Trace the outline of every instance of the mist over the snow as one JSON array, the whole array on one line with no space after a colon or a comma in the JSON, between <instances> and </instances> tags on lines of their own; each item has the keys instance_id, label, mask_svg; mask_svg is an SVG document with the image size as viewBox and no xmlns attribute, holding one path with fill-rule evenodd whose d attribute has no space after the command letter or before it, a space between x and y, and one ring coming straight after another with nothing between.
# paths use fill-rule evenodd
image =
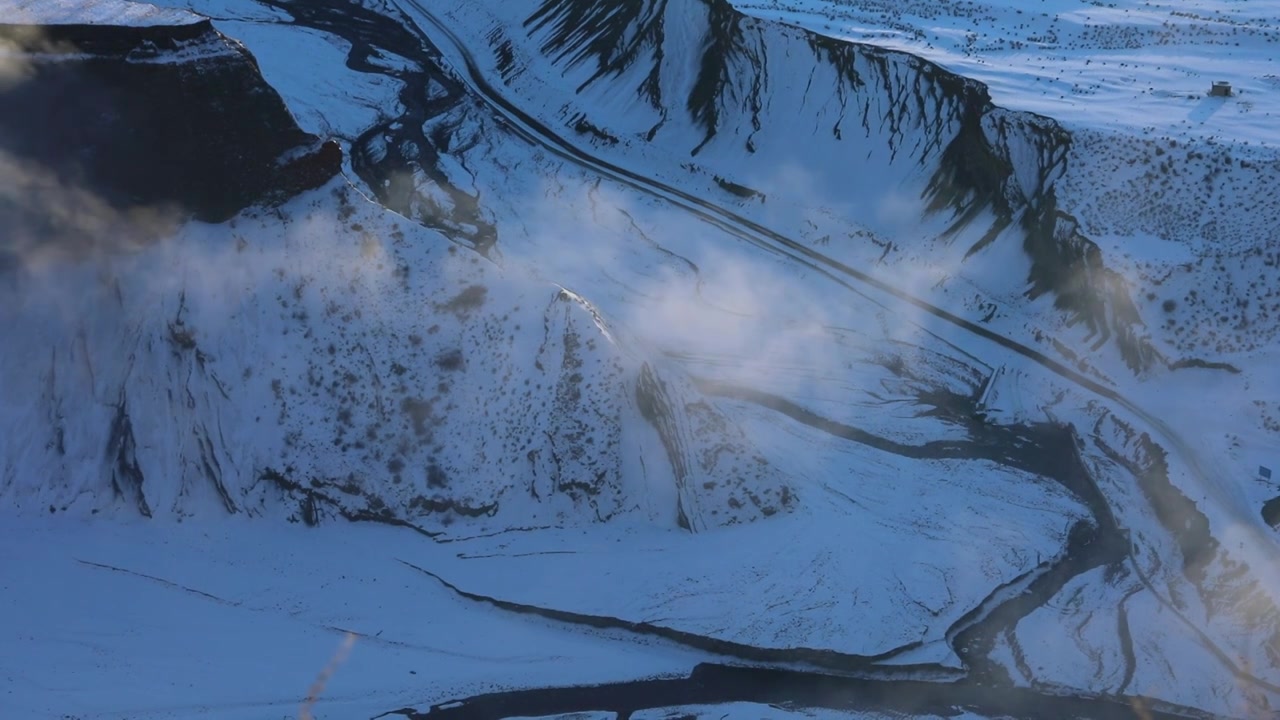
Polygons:
<instances>
[{"instance_id":1,"label":"mist over the snow","mask_svg":"<svg viewBox=\"0 0 1280 720\"><path fill-rule=\"evenodd\" d=\"M1263 717L1280 701L1280 486L1265 476L1280 448L1280 258L1272 244L1280 166L1271 125L1276 10L1265 3L1211 7L888 3L861 1L591 0L161 0L160 7L118 0L0 1L0 602L0 705L22 717L601 718ZM1209 75L1234 82L1231 97L1205 97Z\"/></svg>"}]
</instances>

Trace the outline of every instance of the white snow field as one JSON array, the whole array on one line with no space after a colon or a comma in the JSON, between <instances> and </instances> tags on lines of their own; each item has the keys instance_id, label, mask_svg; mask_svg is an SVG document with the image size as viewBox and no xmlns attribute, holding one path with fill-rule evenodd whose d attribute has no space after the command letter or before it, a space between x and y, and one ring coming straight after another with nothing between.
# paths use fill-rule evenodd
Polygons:
<instances>
[{"instance_id":1,"label":"white snow field","mask_svg":"<svg viewBox=\"0 0 1280 720\"><path fill-rule=\"evenodd\" d=\"M122 254L33 262L0 284L0 707L20 718L294 718L318 672L355 637L312 711L319 718L369 717L494 691L684 676L700 662L821 664L956 681L982 669L981 681L1053 694L1140 696L1224 717L1254 717L1280 702L1280 544L1259 510L1280 491L1255 471L1280 465L1280 260L1270 240L1280 222L1275 54L1280 14L1276 3L1175 4L744 2L658 0L607 6L585 0L288 2L167 0L158 4L202 14L248 48L304 129L342 142L347 175L274 208L253 208L222 224L187 223L166 240ZM856 717L819 710L742 702L637 710L630 718ZM1054 252L1032 253L1034 224L1047 217ZM1220 78L1238 89L1230 99L1202 96ZM394 156L414 159L381 175L369 169ZM876 45L854 49L802 30ZM1045 263L1070 281L1044 286ZM1070 304L1082 287L1097 303Z\"/></svg>"},{"instance_id":2,"label":"white snow field","mask_svg":"<svg viewBox=\"0 0 1280 720\"><path fill-rule=\"evenodd\" d=\"M0 632L6 640L0 659L0 699L8 717L136 719L296 717L313 684L332 661L338 661L312 710L317 718L366 718L434 696L444 700L507 685L559 684L569 674L585 684L688 672L702 656L668 643L603 631L579 631L482 607L453 595L400 562L431 541L391 527L347 524L315 528L237 518L138 521L115 518L9 518L3 523Z\"/></svg>"},{"instance_id":3,"label":"white snow field","mask_svg":"<svg viewBox=\"0 0 1280 720\"><path fill-rule=\"evenodd\" d=\"M0 5L0 22L7 24L51 25L81 25L126 26L139 27L184 25L204 21L204 16L175 9L163 8L153 4L123 0L5 0Z\"/></svg>"},{"instance_id":4,"label":"white snow field","mask_svg":"<svg viewBox=\"0 0 1280 720\"><path fill-rule=\"evenodd\" d=\"M804 27L825 35L910 52L986 84L998 106L1040 113L1073 126L1116 128L1137 135L1169 135L1265 145L1280 143L1274 128L1280 109L1280 6L1273 1L1184 3L1171 0L1095 2L1076 0L1046 0L1032 4L1010 0L935 3L922 1L847 0L733 0L734 6L750 14ZM1214 81L1229 82L1235 94L1231 99L1206 96Z\"/></svg>"}]
</instances>

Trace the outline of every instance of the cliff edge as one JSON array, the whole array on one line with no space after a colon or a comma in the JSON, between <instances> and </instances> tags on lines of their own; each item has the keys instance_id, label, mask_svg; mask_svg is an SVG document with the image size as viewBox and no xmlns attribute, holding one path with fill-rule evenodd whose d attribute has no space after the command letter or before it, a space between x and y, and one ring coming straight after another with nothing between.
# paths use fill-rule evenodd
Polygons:
<instances>
[{"instance_id":1,"label":"cliff edge","mask_svg":"<svg viewBox=\"0 0 1280 720\"><path fill-rule=\"evenodd\" d=\"M221 221L252 204L282 200L302 190L320 186L341 169L341 149L301 130L277 93L265 82L253 57L243 46L219 33L207 19L188 13L117 0L56 2L0 2L0 138L0 173L6 181L0 195L0 221L11 230L6 250L99 240L119 233L105 232L108 226L146 232L141 220L158 218Z\"/></svg>"}]
</instances>

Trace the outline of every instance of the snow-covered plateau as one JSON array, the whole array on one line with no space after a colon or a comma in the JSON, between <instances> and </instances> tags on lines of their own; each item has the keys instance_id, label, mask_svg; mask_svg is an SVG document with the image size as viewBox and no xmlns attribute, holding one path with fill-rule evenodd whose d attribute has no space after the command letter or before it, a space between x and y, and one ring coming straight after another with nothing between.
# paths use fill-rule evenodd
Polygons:
<instances>
[{"instance_id":1,"label":"snow-covered plateau","mask_svg":"<svg viewBox=\"0 0 1280 720\"><path fill-rule=\"evenodd\" d=\"M922 3L869 0L266 0L0 0L0 541L0 715L19 718L505 718L1270 717L1280 698L1280 505L1280 322L1278 55L1280 3ZM1206 96L1216 80L1232 82L1233 95Z\"/></svg>"}]
</instances>

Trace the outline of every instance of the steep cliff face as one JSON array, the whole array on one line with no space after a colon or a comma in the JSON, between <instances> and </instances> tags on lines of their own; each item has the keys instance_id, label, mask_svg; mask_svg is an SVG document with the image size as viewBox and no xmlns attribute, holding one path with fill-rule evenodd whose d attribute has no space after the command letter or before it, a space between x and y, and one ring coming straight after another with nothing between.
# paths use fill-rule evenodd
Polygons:
<instances>
[{"instance_id":1,"label":"steep cliff face","mask_svg":"<svg viewBox=\"0 0 1280 720\"><path fill-rule=\"evenodd\" d=\"M1069 324L1082 321L1116 343L1132 370L1145 370L1156 358L1119 275L1100 271L1101 251L1078 231L1063 233L1052 228L1059 211L1051 189L1064 172L1072 137L1050 118L995 108L985 86L912 55L841 41L742 14L724 0L640 0L618 3L590 0L527 0L484 10L459 6L445 15L490 45L491 58L478 57L539 120L568 129L595 147L595 153L634 167L636 162L662 168L661 178L694 187L713 201L780 231L822 237L822 253L853 265L881 262L935 263L958 275L993 242L1022 243L1033 266L1023 282L990 290L1007 295L1030 285L1029 298L1050 291Z\"/></svg>"},{"instance_id":2,"label":"steep cliff face","mask_svg":"<svg viewBox=\"0 0 1280 720\"><path fill-rule=\"evenodd\" d=\"M276 92L265 83L252 56L242 46L217 32L208 21L192 15L130 12L147 6L116 2L105 12L100 4L82 3L81 11L50 15L64 3L0 19L0 46L5 50L5 71L0 87L0 167L8 186L0 194L0 222L10 229L6 249L22 253L31 247L105 240L127 228L159 234L185 216L212 222L224 220L250 204L282 200L302 190L323 184L341 168L340 149L300 130ZM102 24L111 20L142 19L135 25ZM49 20L56 24L17 24L13 21Z\"/></svg>"},{"instance_id":3,"label":"steep cliff face","mask_svg":"<svg viewBox=\"0 0 1280 720\"><path fill-rule=\"evenodd\" d=\"M1024 249L1033 260L1027 296L1032 299L1046 293L1054 295L1056 307L1068 313L1072 322L1085 322L1095 350L1113 340L1128 366L1138 373L1166 360L1152 345L1149 333L1132 299L1127 282L1121 274L1107 267L1098 246L1080 232L1079 223L1070 215L1058 209L1055 194L1051 191L1040 198L1034 209L1023 216Z\"/></svg>"}]
</instances>

